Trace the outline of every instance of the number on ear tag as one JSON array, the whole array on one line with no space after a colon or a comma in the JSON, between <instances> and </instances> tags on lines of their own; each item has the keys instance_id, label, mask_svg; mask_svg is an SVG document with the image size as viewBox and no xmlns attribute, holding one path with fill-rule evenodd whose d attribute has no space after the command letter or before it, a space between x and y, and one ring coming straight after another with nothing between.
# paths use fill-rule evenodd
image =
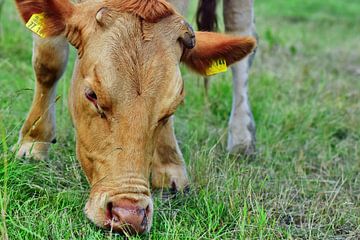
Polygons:
<instances>
[{"instance_id":1,"label":"number on ear tag","mask_svg":"<svg viewBox=\"0 0 360 240\"><path fill-rule=\"evenodd\" d=\"M211 65L206 71L206 75L209 76L224 72L226 72L228 68L227 69L227 64L225 59L218 59L220 60L213 61Z\"/></svg>"},{"instance_id":2,"label":"number on ear tag","mask_svg":"<svg viewBox=\"0 0 360 240\"><path fill-rule=\"evenodd\" d=\"M33 14L29 20L26 24L26 27L36 34L40 36L41 38L45 38L46 36L44 32L45 27L45 23L44 18L45 20L45 14L43 13L39 13L37 14Z\"/></svg>"}]
</instances>

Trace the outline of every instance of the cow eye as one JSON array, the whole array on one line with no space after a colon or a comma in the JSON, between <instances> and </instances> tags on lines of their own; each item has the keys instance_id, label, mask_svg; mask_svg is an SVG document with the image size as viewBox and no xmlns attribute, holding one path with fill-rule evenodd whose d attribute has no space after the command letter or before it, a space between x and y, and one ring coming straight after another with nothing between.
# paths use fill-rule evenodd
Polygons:
<instances>
[{"instance_id":1,"label":"cow eye","mask_svg":"<svg viewBox=\"0 0 360 240\"><path fill-rule=\"evenodd\" d=\"M88 100L94 103L95 101L96 103L97 97L97 96L95 92L93 90L89 89L85 91L85 95Z\"/></svg>"},{"instance_id":2,"label":"cow eye","mask_svg":"<svg viewBox=\"0 0 360 240\"><path fill-rule=\"evenodd\" d=\"M88 88L85 92L85 95L88 100L95 106L96 110L99 114L101 117L102 118L106 118L105 112L104 111L100 105L99 105L97 100L97 96L93 90L89 89Z\"/></svg>"}]
</instances>

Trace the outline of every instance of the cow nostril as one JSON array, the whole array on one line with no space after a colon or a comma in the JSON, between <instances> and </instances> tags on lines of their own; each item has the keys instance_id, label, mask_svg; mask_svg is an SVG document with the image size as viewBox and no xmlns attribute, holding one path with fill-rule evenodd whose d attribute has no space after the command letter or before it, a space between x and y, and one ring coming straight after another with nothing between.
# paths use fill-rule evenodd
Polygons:
<instances>
[{"instance_id":1,"label":"cow nostril","mask_svg":"<svg viewBox=\"0 0 360 240\"><path fill-rule=\"evenodd\" d=\"M111 202L110 201L107 205L106 212L106 217L109 221L110 222L117 223L121 221L121 219L118 213L112 209L114 209L113 203Z\"/></svg>"},{"instance_id":2,"label":"cow nostril","mask_svg":"<svg viewBox=\"0 0 360 240\"><path fill-rule=\"evenodd\" d=\"M145 215L143 220L141 224L142 229L143 228L146 228L147 224L148 226L147 216Z\"/></svg>"},{"instance_id":3,"label":"cow nostril","mask_svg":"<svg viewBox=\"0 0 360 240\"><path fill-rule=\"evenodd\" d=\"M106 218L108 221L112 221L113 217L112 210L113 206L112 202L110 202L107 204L106 211Z\"/></svg>"},{"instance_id":4,"label":"cow nostril","mask_svg":"<svg viewBox=\"0 0 360 240\"><path fill-rule=\"evenodd\" d=\"M143 220L141 224L142 227L146 229L146 228L148 224L148 217L150 214L151 208L150 210L150 206L149 204L146 208L145 210L144 208L144 216Z\"/></svg>"},{"instance_id":5,"label":"cow nostril","mask_svg":"<svg viewBox=\"0 0 360 240\"><path fill-rule=\"evenodd\" d=\"M145 211L145 216L148 216L150 213L150 205L148 205L145 210L146 212Z\"/></svg>"}]
</instances>

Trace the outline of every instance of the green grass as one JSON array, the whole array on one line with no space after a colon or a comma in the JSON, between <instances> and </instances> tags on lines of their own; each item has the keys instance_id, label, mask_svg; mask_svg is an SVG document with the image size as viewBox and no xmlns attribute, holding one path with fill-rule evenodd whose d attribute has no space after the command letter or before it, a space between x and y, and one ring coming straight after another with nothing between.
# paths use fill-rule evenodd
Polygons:
<instances>
[{"instance_id":1,"label":"green grass","mask_svg":"<svg viewBox=\"0 0 360 240\"><path fill-rule=\"evenodd\" d=\"M351 0L268 0L256 2L257 27L260 38L259 50L251 73L250 96L257 125L258 153L255 159L249 160L229 156L225 150L228 115L231 107L231 77L229 73L215 77L212 81L208 106L206 103L201 79L183 69L187 92L186 103L177 111L176 130L188 165L192 186L191 194L171 201L162 201L155 196L154 224L151 233L137 239L360 239L360 229L360 45L359 22L360 2ZM58 143L52 147L50 160L39 163L27 160L17 160L8 149L16 143L18 134L32 100L34 78L31 66L31 35L23 26L16 13L12 1L4 1L0 23L0 181L1 233L12 239L110 239L121 238L93 226L85 217L82 210L88 194L89 188L74 154L74 135L67 108L67 91L69 87L74 53L58 92L61 99L57 104L57 133Z\"/></svg>"}]
</instances>

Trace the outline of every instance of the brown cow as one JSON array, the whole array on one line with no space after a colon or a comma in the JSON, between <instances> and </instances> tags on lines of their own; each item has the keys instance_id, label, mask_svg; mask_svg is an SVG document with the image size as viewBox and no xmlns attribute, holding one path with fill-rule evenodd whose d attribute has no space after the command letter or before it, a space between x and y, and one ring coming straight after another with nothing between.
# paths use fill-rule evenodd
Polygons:
<instances>
[{"instance_id":1,"label":"brown cow","mask_svg":"<svg viewBox=\"0 0 360 240\"><path fill-rule=\"evenodd\" d=\"M248 56L255 48L255 39L251 37L238 37L206 32L194 32L181 15L176 12L171 5L163 0L109 0L89 1L73 4L66 0L16 0L18 9L26 23L33 14L42 13L44 17L43 32L48 38L42 39L34 35L33 64L36 76L36 88L34 100L28 117L21 131L19 156L31 155L37 158L46 158L49 145L55 137L55 122L54 109L56 85L64 70L68 55L68 42L78 50L78 54L69 97L69 106L76 132L76 143L77 156L91 186L90 196L85 208L85 212L89 219L99 226L120 232L141 233L150 230L153 212L149 180L151 174L152 188L173 188L180 191L187 187L188 181L185 165L174 135L172 117L177 107L184 99L184 86L179 67L181 62L202 75L214 60L225 59L230 65Z\"/></svg>"}]
</instances>

